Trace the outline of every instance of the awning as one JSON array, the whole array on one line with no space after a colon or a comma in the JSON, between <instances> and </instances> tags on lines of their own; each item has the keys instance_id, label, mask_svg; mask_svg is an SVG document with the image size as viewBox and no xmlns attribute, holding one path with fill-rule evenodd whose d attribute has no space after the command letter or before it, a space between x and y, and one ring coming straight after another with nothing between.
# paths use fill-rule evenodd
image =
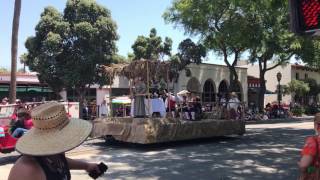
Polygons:
<instances>
[{"instance_id":1,"label":"awning","mask_svg":"<svg viewBox=\"0 0 320 180\"><path fill-rule=\"evenodd\" d=\"M17 86L16 88L16 92L35 92L39 93L44 92L44 93L53 92L50 88L46 87L41 88L43 87L26 86ZM0 92L8 92L9 90L9 86L7 85L0 85Z\"/></svg>"},{"instance_id":2,"label":"awning","mask_svg":"<svg viewBox=\"0 0 320 180\"><path fill-rule=\"evenodd\" d=\"M179 92L178 91L177 95L182 95L180 96L185 95L189 93L191 93L187 90L183 90Z\"/></svg>"},{"instance_id":3,"label":"awning","mask_svg":"<svg viewBox=\"0 0 320 180\"><path fill-rule=\"evenodd\" d=\"M30 87L26 89L28 90L26 91L31 92L31 91L38 92L42 92L42 88L36 87Z\"/></svg>"},{"instance_id":4,"label":"awning","mask_svg":"<svg viewBox=\"0 0 320 180\"><path fill-rule=\"evenodd\" d=\"M9 91L9 87L7 86L0 86L0 91L5 92Z\"/></svg>"},{"instance_id":5,"label":"awning","mask_svg":"<svg viewBox=\"0 0 320 180\"><path fill-rule=\"evenodd\" d=\"M259 93L259 88L248 88L248 91L252 93ZM275 92L268 90L266 90L265 94L277 94Z\"/></svg>"}]
</instances>

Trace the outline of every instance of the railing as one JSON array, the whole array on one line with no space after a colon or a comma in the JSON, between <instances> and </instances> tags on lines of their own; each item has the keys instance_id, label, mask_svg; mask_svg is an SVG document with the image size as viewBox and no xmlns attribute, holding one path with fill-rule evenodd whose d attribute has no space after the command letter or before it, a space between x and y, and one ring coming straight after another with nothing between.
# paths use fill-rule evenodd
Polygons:
<instances>
[{"instance_id":1,"label":"railing","mask_svg":"<svg viewBox=\"0 0 320 180\"><path fill-rule=\"evenodd\" d=\"M7 125L9 124L12 117L15 114L17 107L23 107L30 111L35 107L41 104L46 103L44 102L25 102L27 103L17 104L12 104L4 105L0 105L0 126L3 125ZM77 102L59 102L64 105L67 113L70 117L75 118L79 118L79 103Z\"/></svg>"}]
</instances>

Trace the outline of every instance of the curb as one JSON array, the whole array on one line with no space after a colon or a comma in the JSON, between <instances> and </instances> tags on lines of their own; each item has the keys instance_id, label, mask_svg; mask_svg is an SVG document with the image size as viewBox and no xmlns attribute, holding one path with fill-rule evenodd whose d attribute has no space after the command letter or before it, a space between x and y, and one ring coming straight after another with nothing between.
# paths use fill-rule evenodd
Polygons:
<instances>
[{"instance_id":1,"label":"curb","mask_svg":"<svg viewBox=\"0 0 320 180\"><path fill-rule=\"evenodd\" d=\"M296 117L284 119L272 119L266 120L250 121L246 121L246 124L268 124L285 123L293 123L307 121L312 121L314 118L314 116L308 116L306 117Z\"/></svg>"}]
</instances>

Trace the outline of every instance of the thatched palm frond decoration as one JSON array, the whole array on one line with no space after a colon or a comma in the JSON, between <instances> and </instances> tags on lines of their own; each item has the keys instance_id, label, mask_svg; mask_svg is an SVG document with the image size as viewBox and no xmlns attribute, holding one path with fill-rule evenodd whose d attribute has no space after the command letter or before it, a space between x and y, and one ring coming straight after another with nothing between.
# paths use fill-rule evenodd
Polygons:
<instances>
[{"instance_id":1,"label":"thatched palm frond decoration","mask_svg":"<svg viewBox=\"0 0 320 180\"><path fill-rule=\"evenodd\" d=\"M159 61L147 60L141 59L143 60L135 60L128 64L112 64L103 66L103 67L105 74L113 79L116 75L123 76L124 76L129 79L133 79L136 77L142 77L145 82L149 79L149 81L160 81L161 78L167 81L167 76L172 77L173 72L174 73L172 69L172 65L170 61ZM172 78L169 79L172 80Z\"/></svg>"}]
</instances>

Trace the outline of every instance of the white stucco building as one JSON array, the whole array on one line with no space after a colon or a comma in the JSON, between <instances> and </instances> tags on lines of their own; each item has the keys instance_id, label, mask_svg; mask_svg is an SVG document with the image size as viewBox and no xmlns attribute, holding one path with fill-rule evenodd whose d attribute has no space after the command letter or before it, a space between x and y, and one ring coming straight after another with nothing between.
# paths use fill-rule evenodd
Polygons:
<instances>
[{"instance_id":1,"label":"white stucco building","mask_svg":"<svg viewBox=\"0 0 320 180\"><path fill-rule=\"evenodd\" d=\"M186 76L185 69L181 72L177 83L176 83L174 89L176 93L184 89L194 92L198 92L201 97L203 102L209 102L216 101L221 94L227 93L231 91L229 88L230 84L229 79L230 72L227 66L221 65L211 64L207 64L203 63L198 65L192 64L188 66L191 72L191 76L189 77ZM239 81L236 85L236 92L241 100L244 102L247 102L247 69L246 67L237 67L236 70L239 77Z\"/></svg>"},{"instance_id":2,"label":"white stucco building","mask_svg":"<svg viewBox=\"0 0 320 180\"><path fill-rule=\"evenodd\" d=\"M276 92L278 83L276 75L280 71L282 75L282 78L280 82L281 85L288 85L288 83L295 79L298 80L303 80L309 78L315 79L318 84L320 84L320 72L315 69L310 68L302 65L294 64L290 64L283 66L279 66L267 72L265 76L266 82L266 88L267 90L272 92ZM245 66L249 69L247 69L248 76L252 76L258 78L259 78L259 66L255 64L253 65L252 64ZM277 101L277 95L276 93L274 94L266 94L265 97L265 104L271 102ZM293 101L294 95L286 95L282 97L282 102L289 104L289 103ZM271 65L268 66L271 67Z\"/></svg>"},{"instance_id":3,"label":"white stucco building","mask_svg":"<svg viewBox=\"0 0 320 180\"><path fill-rule=\"evenodd\" d=\"M222 94L229 93L229 88L230 84L229 81L229 71L228 67L223 65L209 64L202 63L198 65L194 64L189 65L187 69L190 69L190 76L186 76L186 70L181 71L177 82L169 84L169 90L174 92L175 94L180 91L186 89L201 97L202 101L208 103L212 103L218 101L218 96ZM101 103L104 98L108 101L111 91L112 96L115 96L129 94L129 82L126 78L122 77L116 77L116 78L110 92L110 86L104 86L101 88L96 87L97 106ZM237 93L242 101L247 102L247 67L240 67L236 69L239 77L239 81L236 85Z\"/></svg>"}]
</instances>

